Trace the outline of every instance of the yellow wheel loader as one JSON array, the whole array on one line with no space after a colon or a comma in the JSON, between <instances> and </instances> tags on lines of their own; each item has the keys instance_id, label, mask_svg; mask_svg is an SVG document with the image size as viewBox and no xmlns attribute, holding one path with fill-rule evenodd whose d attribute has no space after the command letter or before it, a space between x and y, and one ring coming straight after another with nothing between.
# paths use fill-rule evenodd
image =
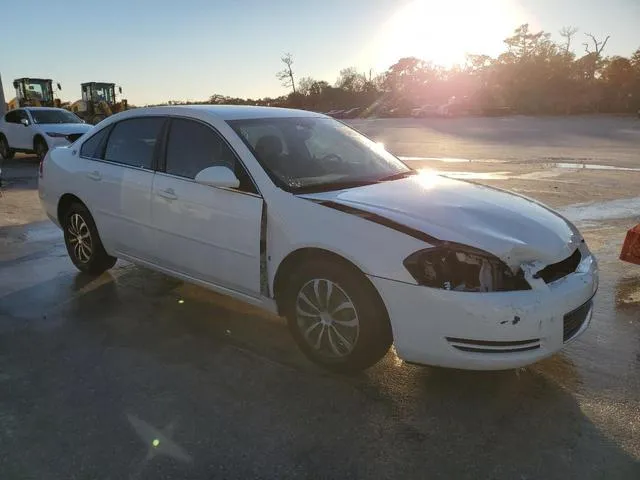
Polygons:
<instances>
[{"instance_id":1,"label":"yellow wheel loader","mask_svg":"<svg viewBox=\"0 0 640 480\"><path fill-rule=\"evenodd\" d=\"M123 99L119 102L116 101L116 85L113 83L89 82L81 84L82 99L71 104L70 110L88 123L97 124L105 118L115 113L126 110L128 106L127 101ZM121 87L118 87L119 94L123 93Z\"/></svg>"},{"instance_id":2,"label":"yellow wheel loader","mask_svg":"<svg viewBox=\"0 0 640 480\"><path fill-rule=\"evenodd\" d=\"M60 107L60 99L54 99L53 81L51 79L33 78L20 78L13 81L13 85L16 91L16 97L8 102L8 109L10 110L21 107L26 107L30 106L35 107L39 106L46 107ZM59 82L56 89L61 90Z\"/></svg>"}]
</instances>

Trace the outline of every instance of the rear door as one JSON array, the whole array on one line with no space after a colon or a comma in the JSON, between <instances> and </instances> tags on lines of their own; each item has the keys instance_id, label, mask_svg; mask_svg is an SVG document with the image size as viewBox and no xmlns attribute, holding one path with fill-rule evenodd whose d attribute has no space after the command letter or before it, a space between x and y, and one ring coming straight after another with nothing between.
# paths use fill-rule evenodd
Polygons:
<instances>
[{"instance_id":1,"label":"rear door","mask_svg":"<svg viewBox=\"0 0 640 480\"><path fill-rule=\"evenodd\" d=\"M154 178L151 205L151 214L153 225L157 232L157 254L162 266L207 282L255 297L260 296L260 238L263 201L244 167L222 136L209 125L192 119L172 118L168 132L165 164ZM240 181L240 188L217 188L196 183L193 178L203 169L212 166L226 166L233 170Z\"/></svg>"},{"instance_id":2,"label":"rear door","mask_svg":"<svg viewBox=\"0 0 640 480\"><path fill-rule=\"evenodd\" d=\"M116 255L123 254L153 262L153 255L155 238L150 225L150 199L159 141L167 117L161 116L148 116L123 120L98 132L82 144L80 154L83 159L85 193L83 198L91 199L89 207L97 223L100 235L108 250Z\"/></svg>"}]
</instances>

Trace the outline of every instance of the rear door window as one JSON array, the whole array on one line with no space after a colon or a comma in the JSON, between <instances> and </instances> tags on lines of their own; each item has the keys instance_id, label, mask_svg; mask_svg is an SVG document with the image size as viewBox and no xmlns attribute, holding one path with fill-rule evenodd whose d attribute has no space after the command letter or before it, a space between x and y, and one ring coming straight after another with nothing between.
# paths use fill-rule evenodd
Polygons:
<instances>
[{"instance_id":1,"label":"rear door window","mask_svg":"<svg viewBox=\"0 0 640 480\"><path fill-rule=\"evenodd\" d=\"M16 110L15 110L8 112L5 116L5 121L8 123L20 123L20 118Z\"/></svg>"},{"instance_id":2,"label":"rear door window","mask_svg":"<svg viewBox=\"0 0 640 480\"><path fill-rule=\"evenodd\" d=\"M153 116L124 120L114 126L108 139L105 151L104 160L139 168L152 169L155 149L166 118Z\"/></svg>"}]
</instances>

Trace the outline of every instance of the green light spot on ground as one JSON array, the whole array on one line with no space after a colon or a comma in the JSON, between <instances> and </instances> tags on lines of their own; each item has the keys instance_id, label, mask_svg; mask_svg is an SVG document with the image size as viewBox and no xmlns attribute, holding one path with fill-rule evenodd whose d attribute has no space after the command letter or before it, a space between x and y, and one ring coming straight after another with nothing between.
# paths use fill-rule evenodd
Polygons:
<instances>
[{"instance_id":1,"label":"green light spot on ground","mask_svg":"<svg viewBox=\"0 0 640 480\"><path fill-rule=\"evenodd\" d=\"M152 445L155 447L158 447L160 443L161 442L157 439L155 439L152 441Z\"/></svg>"}]
</instances>

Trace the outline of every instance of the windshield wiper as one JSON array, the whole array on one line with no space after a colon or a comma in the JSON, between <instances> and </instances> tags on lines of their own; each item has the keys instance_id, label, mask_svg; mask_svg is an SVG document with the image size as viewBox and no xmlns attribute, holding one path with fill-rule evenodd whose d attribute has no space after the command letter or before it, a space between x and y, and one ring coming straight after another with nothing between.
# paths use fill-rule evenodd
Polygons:
<instances>
[{"instance_id":1,"label":"windshield wiper","mask_svg":"<svg viewBox=\"0 0 640 480\"><path fill-rule=\"evenodd\" d=\"M414 170L406 170L408 171L404 171L393 174L382 178L378 180L380 182L397 180L400 179L415 175L418 173Z\"/></svg>"},{"instance_id":2,"label":"windshield wiper","mask_svg":"<svg viewBox=\"0 0 640 480\"><path fill-rule=\"evenodd\" d=\"M292 188L292 193L298 194L307 193L317 193L352 188L365 186L375 184L379 180L375 180L362 180L340 181L306 185Z\"/></svg>"}]
</instances>

